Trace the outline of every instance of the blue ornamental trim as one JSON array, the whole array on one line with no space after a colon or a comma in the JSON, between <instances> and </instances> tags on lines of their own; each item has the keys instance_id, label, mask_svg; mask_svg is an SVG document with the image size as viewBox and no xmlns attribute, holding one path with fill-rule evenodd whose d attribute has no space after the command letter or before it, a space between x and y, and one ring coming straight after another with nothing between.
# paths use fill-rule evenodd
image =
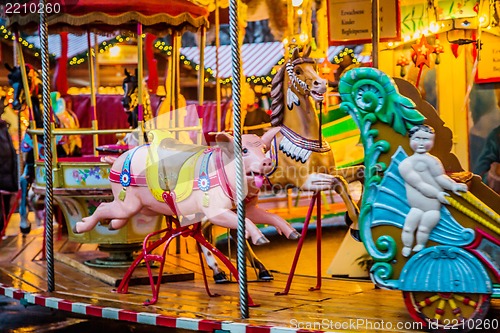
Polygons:
<instances>
[{"instance_id":1,"label":"blue ornamental trim","mask_svg":"<svg viewBox=\"0 0 500 333\"><path fill-rule=\"evenodd\" d=\"M381 175L385 172L387 166L379 160L380 155L389 151L391 147L389 142L379 137L378 129L371 126L377 122L386 123L403 136L407 134L407 130L417 124L422 124L425 118L417 109L413 101L399 93L393 80L376 68L360 68L349 70L340 80L338 89L342 100L340 110L350 114L360 130L365 156L364 161L365 167L365 183L359 219L360 232L368 253L373 257L374 261L388 263L396 257L397 253L396 241L390 236L386 235L374 239L371 227L373 203L373 195L382 179ZM381 269L372 273L380 279L387 281L392 278L392 272L383 266L376 266Z\"/></svg>"},{"instance_id":2,"label":"blue ornamental trim","mask_svg":"<svg viewBox=\"0 0 500 333\"><path fill-rule=\"evenodd\" d=\"M120 174L120 182L123 187L127 187L130 186L131 180L131 176L130 172L131 168L130 169L132 159L134 155L138 148L142 147L143 146L138 146L132 149L132 150L127 156L122 167L122 170Z\"/></svg>"},{"instance_id":3,"label":"blue ornamental trim","mask_svg":"<svg viewBox=\"0 0 500 333\"><path fill-rule=\"evenodd\" d=\"M493 290L492 282L486 270L479 260L470 253L463 249L450 246L434 246L436 247L427 248L414 255L406 264L400 276L400 289L404 291L435 292L472 293L487 294L491 294Z\"/></svg>"},{"instance_id":4,"label":"blue ornamental trim","mask_svg":"<svg viewBox=\"0 0 500 333\"><path fill-rule=\"evenodd\" d=\"M207 192L210 188L210 181L208 168L210 159L213 153L213 151L209 151L209 152L204 154L201 164L200 169L199 177L197 182L198 184L198 188L203 192Z\"/></svg>"}]
</instances>

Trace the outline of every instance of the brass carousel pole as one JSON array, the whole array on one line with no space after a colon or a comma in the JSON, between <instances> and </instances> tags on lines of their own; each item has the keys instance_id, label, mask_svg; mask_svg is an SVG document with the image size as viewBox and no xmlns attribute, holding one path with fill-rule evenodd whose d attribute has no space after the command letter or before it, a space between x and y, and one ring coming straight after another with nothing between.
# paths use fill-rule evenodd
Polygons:
<instances>
[{"instance_id":1,"label":"brass carousel pole","mask_svg":"<svg viewBox=\"0 0 500 333\"><path fill-rule=\"evenodd\" d=\"M236 172L236 202L238 222L237 235L237 264L239 279L239 290L240 312L242 318L249 318L246 263L246 248L245 229L244 178L243 171L242 148L241 109L241 62L239 36L238 17L238 0L230 0L229 12L230 16L230 36L232 60L232 89L233 111L234 143L234 148Z\"/></svg>"},{"instance_id":2,"label":"brass carousel pole","mask_svg":"<svg viewBox=\"0 0 500 333\"><path fill-rule=\"evenodd\" d=\"M180 56L181 38L178 32L173 32L172 36L173 42L173 57L174 71L172 72L173 76L173 89L174 95L173 93L174 116L174 125L177 130L180 126L179 113L179 106L180 84ZM176 139L179 139L179 132L175 130L175 135ZM180 245L180 239L178 240ZM180 250L180 247L177 248Z\"/></svg>"},{"instance_id":3,"label":"brass carousel pole","mask_svg":"<svg viewBox=\"0 0 500 333\"><path fill-rule=\"evenodd\" d=\"M221 130L221 121L222 117L221 108L221 91L219 69L220 69L219 64L220 35L220 22L219 1L215 0L215 42L216 48L215 52L215 56L216 54L215 61L216 78L215 76L216 84L216 107L217 131L220 132Z\"/></svg>"},{"instance_id":4,"label":"brass carousel pole","mask_svg":"<svg viewBox=\"0 0 500 333\"><path fill-rule=\"evenodd\" d=\"M138 85L138 118L139 136L138 141L141 146L144 142L144 128L143 95L143 43L142 37L143 31L143 27L141 23L137 23L137 41L138 63L138 71L137 75Z\"/></svg>"},{"instance_id":5,"label":"brass carousel pole","mask_svg":"<svg viewBox=\"0 0 500 333\"><path fill-rule=\"evenodd\" d=\"M36 123L34 119L33 106L31 98L30 89L28 82L25 62L23 53L21 43L17 42L16 46L19 64L20 69L23 83L23 87L25 94L26 103L28 108L29 120L31 129L36 129ZM35 149L38 145L37 135L33 135L33 146L34 158L36 162L39 158L39 154L38 149ZM19 38L19 33L17 30L15 34L15 39L18 40Z\"/></svg>"},{"instance_id":6,"label":"brass carousel pole","mask_svg":"<svg viewBox=\"0 0 500 333\"><path fill-rule=\"evenodd\" d=\"M380 38L379 33L380 33L379 18L380 17L379 12L379 0L372 0L372 65L375 69L379 67L378 60L379 56L379 42Z\"/></svg>"},{"instance_id":7,"label":"brass carousel pole","mask_svg":"<svg viewBox=\"0 0 500 333\"><path fill-rule=\"evenodd\" d=\"M22 173L23 175L23 169L24 163L21 148L22 137L21 114L21 109L17 114L18 128L17 132L18 140L17 156L18 168L18 174L19 188L21 188L20 184L21 178ZM19 65L18 49L19 45L19 33L16 29L15 36L13 52L13 61L14 67Z\"/></svg>"},{"instance_id":8,"label":"brass carousel pole","mask_svg":"<svg viewBox=\"0 0 500 333\"><path fill-rule=\"evenodd\" d=\"M94 60L93 49L91 40L90 31L87 31L88 54L90 78L89 83L90 81L90 90L91 94L90 98L91 112L91 122L92 130L97 130L98 126L97 122L96 105L96 97L95 74L95 65ZM98 156L98 151L95 149L98 145L98 135L93 133L93 148L94 156ZM97 53L94 55L97 56Z\"/></svg>"},{"instance_id":9,"label":"brass carousel pole","mask_svg":"<svg viewBox=\"0 0 500 333\"><path fill-rule=\"evenodd\" d=\"M206 31L205 26L202 26L200 30L200 60L198 78L198 102L199 106L203 111L204 99L204 95L205 73L205 67L204 63L205 53L206 35ZM203 142L203 116L199 116L201 131L201 135L200 142ZM208 146L208 141L207 144Z\"/></svg>"},{"instance_id":10,"label":"brass carousel pole","mask_svg":"<svg viewBox=\"0 0 500 333\"><path fill-rule=\"evenodd\" d=\"M55 290L54 258L53 247L53 185L52 162L53 153L51 147L52 132L50 90L49 60L48 39L48 31L47 14L43 10L40 15L40 37L42 65L42 99L44 110L43 109L44 145L44 159L46 183L45 204L45 226L46 242L45 246L47 266L47 277L48 291L51 292ZM40 6L45 9L46 0L40 0Z\"/></svg>"}]
</instances>

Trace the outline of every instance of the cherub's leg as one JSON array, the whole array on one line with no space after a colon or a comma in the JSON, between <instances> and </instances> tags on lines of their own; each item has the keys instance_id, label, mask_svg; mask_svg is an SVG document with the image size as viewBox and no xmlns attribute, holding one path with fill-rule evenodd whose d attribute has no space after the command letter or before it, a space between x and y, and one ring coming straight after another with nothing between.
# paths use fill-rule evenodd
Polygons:
<instances>
[{"instance_id":1,"label":"cherub's leg","mask_svg":"<svg viewBox=\"0 0 500 333\"><path fill-rule=\"evenodd\" d=\"M404 246L402 250L403 256L407 257L410 255L412 246L414 241L414 234L422 218L423 214L421 210L415 208L411 208L405 220L401 237Z\"/></svg>"},{"instance_id":2,"label":"cherub's leg","mask_svg":"<svg viewBox=\"0 0 500 333\"><path fill-rule=\"evenodd\" d=\"M418 227L416 237L416 245L413 249L413 251L418 252L424 248L430 236L430 234L434 228L438 223L440 219L440 210L434 210L428 211L423 213L420 224Z\"/></svg>"}]
</instances>

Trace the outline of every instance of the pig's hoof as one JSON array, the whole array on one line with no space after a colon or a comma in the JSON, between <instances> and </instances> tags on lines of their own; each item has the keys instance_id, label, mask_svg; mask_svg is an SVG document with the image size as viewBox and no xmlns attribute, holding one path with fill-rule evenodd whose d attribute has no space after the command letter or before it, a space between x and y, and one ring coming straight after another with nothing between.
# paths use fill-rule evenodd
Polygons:
<instances>
[{"instance_id":1,"label":"pig's hoof","mask_svg":"<svg viewBox=\"0 0 500 333\"><path fill-rule=\"evenodd\" d=\"M261 236L254 244L255 245L262 245L270 243L270 242L265 236Z\"/></svg>"},{"instance_id":2,"label":"pig's hoof","mask_svg":"<svg viewBox=\"0 0 500 333\"><path fill-rule=\"evenodd\" d=\"M80 234L80 232L78 232L76 224L72 227L72 232L75 234Z\"/></svg>"},{"instance_id":3,"label":"pig's hoof","mask_svg":"<svg viewBox=\"0 0 500 333\"><path fill-rule=\"evenodd\" d=\"M300 238L301 236L301 234L295 230L293 231L289 234L288 239L292 240L296 240Z\"/></svg>"}]
</instances>

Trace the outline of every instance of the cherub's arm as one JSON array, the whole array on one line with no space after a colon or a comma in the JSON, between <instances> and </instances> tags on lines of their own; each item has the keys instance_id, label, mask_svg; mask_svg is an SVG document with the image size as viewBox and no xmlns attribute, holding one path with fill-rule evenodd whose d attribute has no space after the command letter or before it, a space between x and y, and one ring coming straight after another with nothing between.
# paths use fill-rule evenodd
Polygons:
<instances>
[{"instance_id":1,"label":"cherub's arm","mask_svg":"<svg viewBox=\"0 0 500 333\"><path fill-rule=\"evenodd\" d=\"M434 186L425 182L419 174L419 173L414 170L411 160L411 157L408 157L400 163L399 168L400 173L405 182L416 189L420 192L425 196L429 198L437 198L440 190Z\"/></svg>"},{"instance_id":2,"label":"cherub's arm","mask_svg":"<svg viewBox=\"0 0 500 333\"><path fill-rule=\"evenodd\" d=\"M442 188L453 191L457 195L459 191L466 192L468 187L464 184L456 182L448 176L447 177L442 164L436 157L432 156L432 162L429 166L431 173L434 177L436 181Z\"/></svg>"}]
</instances>

